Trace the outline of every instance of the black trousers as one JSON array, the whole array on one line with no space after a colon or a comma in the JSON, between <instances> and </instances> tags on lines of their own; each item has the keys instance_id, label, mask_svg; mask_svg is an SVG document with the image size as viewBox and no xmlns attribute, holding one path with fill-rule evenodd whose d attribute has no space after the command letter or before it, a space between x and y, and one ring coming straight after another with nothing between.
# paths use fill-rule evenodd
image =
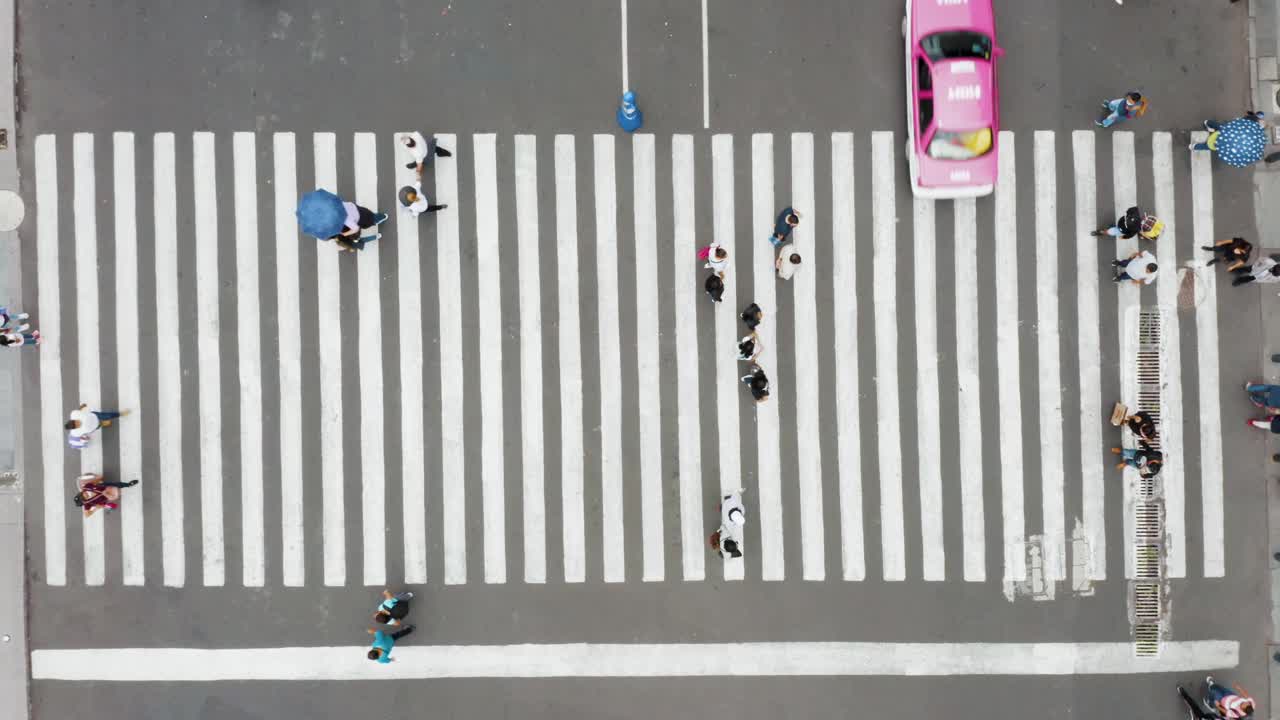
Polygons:
<instances>
[{"instance_id":1,"label":"black trousers","mask_svg":"<svg viewBox=\"0 0 1280 720\"><path fill-rule=\"evenodd\" d=\"M357 205L358 217L358 228L365 229L376 226L376 214L372 211L364 207Z\"/></svg>"},{"instance_id":2,"label":"black trousers","mask_svg":"<svg viewBox=\"0 0 1280 720\"><path fill-rule=\"evenodd\" d=\"M1195 720L1221 720L1219 716L1215 713L1211 713L1205 708L1203 704L1193 698L1187 690L1179 685L1177 689L1181 698L1187 706Z\"/></svg>"},{"instance_id":3,"label":"black trousers","mask_svg":"<svg viewBox=\"0 0 1280 720\"><path fill-rule=\"evenodd\" d=\"M391 638L394 640L398 640L408 635L415 629L411 626L405 626L391 634Z\"/></svg>"}]
</instances>

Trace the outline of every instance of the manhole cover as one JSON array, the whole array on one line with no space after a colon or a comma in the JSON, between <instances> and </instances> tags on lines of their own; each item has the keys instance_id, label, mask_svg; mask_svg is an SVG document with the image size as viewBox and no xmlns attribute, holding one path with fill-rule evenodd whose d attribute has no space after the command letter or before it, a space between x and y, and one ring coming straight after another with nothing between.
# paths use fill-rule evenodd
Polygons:
<instances>
[{"instance_id":1,"label":"manhole cover","mask_svg":"<svg viewBox=\"0 0 1280 720\"><path fill-rule=\"evenodd\" d=\"M0 194L0 231L13 231L23 222L25 211L25 206L21 197L13 191L3 190Z\"/></svg>"}]
</instances>

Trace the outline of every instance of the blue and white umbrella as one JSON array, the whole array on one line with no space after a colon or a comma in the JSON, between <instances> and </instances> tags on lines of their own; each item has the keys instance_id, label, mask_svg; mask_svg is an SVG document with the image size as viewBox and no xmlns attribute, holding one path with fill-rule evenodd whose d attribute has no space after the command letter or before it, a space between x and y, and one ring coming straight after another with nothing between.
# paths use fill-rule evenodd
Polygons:
<instances>
[{"instance_id":1,"label":"blue and white umbrella","mask_svg":"<svg viewBox=\"0 0 1280 720\"><path fill-rule=\"evenodd\" d=\"M1219 158L1225 163L1234 167L1246 167L1255 163L1263 158L1268 140L1267 133L1260 123L1248 117L1241 117L1223 124L1219 129L1215 150Z\"/></svg>"},{"instance_id":2,"label":"blue and white umbrella","mask_svg":"<svg viewBox=\"0 0 1280 720\"><path fill-rule=\"evenodd\" d=\"M346 210L340 197L333 193L321 188L308 193L301 198L296 213L301 230L322 240L326 240L338 234L343 230L346 217Z\"/></svg>"}]
</instances>

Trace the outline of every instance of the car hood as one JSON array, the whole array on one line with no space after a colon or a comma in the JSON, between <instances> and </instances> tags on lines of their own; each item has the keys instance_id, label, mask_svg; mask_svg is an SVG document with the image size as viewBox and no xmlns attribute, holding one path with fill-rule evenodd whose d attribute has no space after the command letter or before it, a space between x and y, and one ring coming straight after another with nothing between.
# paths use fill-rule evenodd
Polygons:
<instances>
[{"instance_id":1,"label":"car hood","mask_svg":"<svg viewBox=\"0 0 1280 720\"><path fill-rule=\"evenodd\" d=\"M994 26L994 16L991 0L952 0L945 2L917 2L913 4L915 19L914 26L917 39L939 31L963 29L970 29L989 34Z\"/></svg>"},{"instance_id":2,"label":"car hood","mask_svg":"<svg viewBox=\"0 0 1280 720\"><path fill-rule=\"evenodd\" d=\"M944 60L933 65L933 89L935 120L937 127L943 130L964 131L993 126L993 108L996 100L994 96L993 67L989 61L969 59Z\"/></svg>"}]
</instances>

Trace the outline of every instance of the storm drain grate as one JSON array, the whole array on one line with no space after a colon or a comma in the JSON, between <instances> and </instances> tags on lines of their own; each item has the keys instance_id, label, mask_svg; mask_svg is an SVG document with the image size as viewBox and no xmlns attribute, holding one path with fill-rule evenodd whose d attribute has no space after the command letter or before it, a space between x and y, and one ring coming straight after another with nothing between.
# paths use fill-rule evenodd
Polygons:
<instances>
[{"instance_id":1,"label":"storm drain grate","mask_svg":"<svg viewBox=\"0 0 1280 720\"><path fill-rule=\"evenodd\" d=\"M1137 478L1133 487L1131 551L1133 555L1134 577L1130 583L1131 617L1135 657L1158 657L1161 650L1166 608L1163 590L1163 543L1164 539L1162 485L1158 478ZM1137 313L1137 346L1130 349L1134 352L1135 373L1130 378L1135 384L1136 409L1153 415L1159 429L1162 413L1163 361L1165 354L1163 330L1163 313L1159 310L1142 310ZM1162 449L1159 430L1149 443L1154 449Z\"/></svg>"},{"instance_id":2,"label":"storm drain grate","mask_svg":"<svg viewBox=\"0 0 1280 720\"><path fill-rule=\"evenodd\" d=\"M1140 623L1158 623L1161 619L1161 585L1157 583L1146 583L1140 582L1134 584L1134 619Z\"/></svg>"},{"instance_id":3,"label":"storm drain grate","mask_svg":"<svg viewBox=\"0 0 1280 720\"><path fill-rule=\"evenodd\" d=\"M1160 643L1161 629L1159 623L1141 623L1135 625L1134 642L1134 651L1135 657L1158 657L1160 653Z\"/></svg>"}]
</instances>

